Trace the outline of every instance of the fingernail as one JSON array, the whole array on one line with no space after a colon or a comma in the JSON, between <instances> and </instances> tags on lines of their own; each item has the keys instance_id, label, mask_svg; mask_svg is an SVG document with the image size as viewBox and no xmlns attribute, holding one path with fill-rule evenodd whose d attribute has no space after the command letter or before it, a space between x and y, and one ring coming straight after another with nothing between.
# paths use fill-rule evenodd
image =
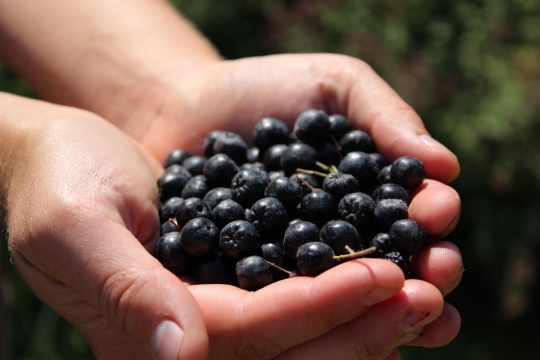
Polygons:
<instances>
[{"instance_id":1,"label":"fingernail","mask_svg":"<svg viewBox=\"0 0 540 360\"><path fill-rule=\"evenodd\" d=\"M397 289L384 288L380 287L376 287L364 297L364 302L366 306L370 306L379 303L388 299L395 295L398 291Z\"/></svg>"},{"instance_id":2,"label":"fingernail","mask_svg":"<svg viewBox=\"0 0 540 360\"><path fill-rule=\"evenodd\" d=\"M150 338L150 345L157 360L170 360L177 359L182 343L184 333L178 325L171 321L162 321L153 331Z\"/></svg>"},{"instance_id":3,"label":"fingernail","mask_svg":"<svg viewBox=\"0 0 540 360\"><path fill-rule=\"evenodd\" d=\"M425 144L431 147L437 148L443 150L445 150L450 151L445 146L433 138L428 134L423 134L419 135L419 137Z\"/></svg>"},{"instance_id":4,"label":"fingernail","mask_svg":"<svg viewBox=\"0 0 540 360\"><path fill-rule=\"evenodd\" d=\"M400 323L397 325L400 332L405 335L410 334L423 327L426 323L425 319L429 317L430 313L425 311L409 310Z\"/></svg>"}]
</instances>

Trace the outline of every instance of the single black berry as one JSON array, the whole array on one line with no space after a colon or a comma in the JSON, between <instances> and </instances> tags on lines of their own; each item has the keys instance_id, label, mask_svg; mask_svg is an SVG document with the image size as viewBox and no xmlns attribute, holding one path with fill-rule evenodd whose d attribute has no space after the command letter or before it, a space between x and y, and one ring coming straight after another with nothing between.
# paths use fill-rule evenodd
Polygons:
<instances>
[{"instance_id":1,"label":"single black berry","mask_svg":"<svg viewBox=\"0 0 540 360\"><path fill-rule=\"evenodd\" d=\"M361 191L364 191L377 184L379 175L379 169L377 164L366 152L349 152L338 166L338 170L343 173L351 174L357 179Z\"/></svg>"},{"instance_id":2,"label":"single black berry","mask_svg":"<svg viewBox=\"0 0 540 360\"><path fill-rule=\"evenodd\" d=\"M206 204L202 199L196 198L189 198L183 200L179 205L175 216L177 225L181 228L189 221L195 218L202 217L212 219L212 215L210 210Z\"/></svg>"},{"instance_id":3,"label":"single black berry","mask_svg":"<svg viewBox=\"0 0 540 360\"><path fill-rule=\"evenodd\" d=\"M407 219L394 222L389 231L389 234L391 239L392 245L396 250L409 255L413 255L419 252L429 241L429 236L426 230L417 222L411 219Z\"/></svg>"},{"instance_id":4,"label":"single black berry","mask_svg":"<svg viewBox=\"0 0 540 360\"><path fill-rule=\"evenodd\" d=\"M301 113L297 119L294 126L293 131L299 140L316 148L320 147L328 141L330 133L330 122L326 113L320 110L311 109Z\"/></svg>"},{"instance_id":5,"label":"single black berry","mask_svg":"<svg viewBox=\"0 0 540 360\"><path fill-rule=\"evenodd\" d=\"M256 291L272 283L273 279L271 268L267 261L261 257L256 255L247 257L239 261L236 265L236 275L239 287L242 289L250 291Z\"/></svg>"},{"instance_id":6,"label":"single black berry","mask_svg":"<svg viewBox=\"0 0 540 360\"><path fill-rule=\"evenodd\" d=\"M230 188L220 187L218 187L211 190L205 195L203 199L210 209L211 211L218 204L223 200L232 199L232 193Z\"/></svg>"},{"instance_id":7,"label":"single black berry","mask_svg":"<svg viewBox=\"0 0 540 360\"><path fill-rule=\"evenodd\" d=\"M312 222L318 226L322 226L331 220L337 218L337 205L333 197L328 193L324 191L315 191L305 196L302 200L302 213L306 221Z\"/></svg>"},{"instance_id":8,"label":"single black berry","mask_svg":"<svg viewBox=\"0 0 540 360\"><path fill-rule=\"evenodd\" d=\"M338 141L347 133L352 130L351 125L347 117L338 114L334 114L329 116L330 127L330 131L337 141Z\"/></svg>"},{"instance_id":9,"label":"single black berry","mask_svg":"<svg viewBox=\"0 0 540 360\"><path fill-rule=\"evenodd\" d=\"M388 232L390 228L395 221L406 219L408 218L408 209L407 205L404 201L397 199L383 199L376 204L374 214L374 219L376 230L380 232Z\"/></svg>"},{"instance_id":10,"label":"single black berry","mask_svg":"<svg viewBox=\"0 0 540 360\"><path fill-rule=\"evenodd\" d=\"M310 145L301 143L297 143L289 146L282 155L281 160L281 166L286 176L290 176L294 174L298 168L310 170L318 169L315 164L318 158L318 154L316 150Z\"/></svg>"},{"instance_id":11,"label":"single black berry","mask_svg":"<svg viewBox=\"0 0 540 360\"><path fill-rule=\"evenodd\" d=\"M392 182L397 184L408 190L413 189L420 185L423 181L425 177L425 169L423 163L418 159L414 157L409 156L405 156L397 159L393 162L390 172Z\"/></svg>"},{"instance_id":12,"label":"single black berry","mask_svg":"<svg viewBox=\"0 0 540 360\"><path fill-rule=\"evenodd\" d=\"M346 248L348 247L352 250L356 250L360 248L358 232L355 227L346 221L338 220L328 222L325 226L323 226L320 232L320 240L331 247L335 254L342 255L351 252Z\"/></svg>"},{"instance_id":13,"label":"single black berry","mask_svg":"<svg viewBox=\"0 0 540 360\"><path fill-rule=\"evenodd\" d=\"M220 237L220 246L226 256L232 259L239 260L244 257L254 255L260 252L260 237L255 227L250 222L242 220L237 220L228 224L221 230Z\"/></svg>"},{"instance_id":14,"label":"single black berry","mask_svg":"<svg viewBox=\"0 0 540 360\"><path fill-rule=\"evenodd\" d=\"M243 207L239 204L231 199L226 199L215 206L212 211L213 218L215 223L219 229L221 229L228 224L234 221L239 220L245 220L245 211Z\"/></svg>"},{"instance_id":15,"label":"single black berry","mask_svg":"<svg viewBox=\"0 0 540 360\"><path fill-rule=\"evenodd\" d=\"M351 152L359 152L370 153L374 151L374 147L373 142L370 135L364 131L358 130L352 130L343 136L340 141L341 152L343 156L344 156Z\"/></svg>"},{"instance_id":16,"label":"single black berry","mask_svg":"<svg viewBox=\"0 0 540 360\"><path fill-rule=\"evenodd\" d=\"M183 161L182 164L183 167L190 172L193 176L198 175L202 175L203 171L204 165L207 159L205 157L199 156L191 156Z\"/></svg>"},{"instance_id":17,"label":"single black berry","mask_svg":"<svg viewBox=\"0 0 540 360\"><path fill-rule=\"evenodd\" d=\"M206 218L202 217L199 218L195 218L186 223L181 230L182 246L188 254L194 257L200 257L208 255L217 247L219 239L219 230L213 222Z\"/></svg>"},{"instance_id":18,"label":"single black berry","mask_svg":"<svg viewBox=\"0 0 540 360\"><path fill-rule=\"evenodd\" d=\"M364 193L359 192L345 195L340 202L338 208L339 215L341 219L350 223L356 228L358 232L365 232L371 230L373 221L373 216L375 208L375 204L371 197Z\"/></svg>"},{"instance_id":19,"label":"single black berry","mask_svg":"<svg viewBox=\"0 0 540 360\"><path fill-rule=\"evenodd\" d=\"M182 149L176 149L172 151L171 151L165 159L163 163L163 168L167 168L174 164L181 165L182 165L183 161L190 157L189 153Z\"/></svg>"},{"instance_id":20,"label":"single black berry","mask_svg":"<svg viewBox=\"0 0 540 360\"><path fill-rule=\"evenodd\" d=\"M224 154L216 154L208 159L205 164L203 169L203 173L207 180L207 183L210 188L219 187L230 187L232 178L238 173L239 169L235 162L226 155Z\"/></svg>"},{"instance_id":21,"label":"single black berry","mask_svg":"<svg viewBox=\"0 0 540 360\"><path fill-rule=\"evenodd\" d=\"M280 120L273 118L262 118L254 127L253 136L255 145L259 148L262 154L264 154L266 150L275 145L280 144L289 144L289 130L286 124Z\"/></svg>"},{"instance_id":22,"label":"single black berry","mask_svg":"<svg viewBox=\"0 0 540 360\"><path fill-rule=\"evenodd\" d=\"M196 260L183 249L181 237L179 232L171 232L162 236L158 241L156 247L156 257L163 265L167 269L177 275L186 275L190 273Z\"/></svg>"},{"instance_id":23,"label":"single black berry","mask_svg":"<svg viewBox=\"0 0 540 360\"><path fill-rule=\"evenodd\" d=\"M314 277L328 270L333 267L335 263L334 256L335 254L330 246L321 242L310 242L300 246L297 252L296 258L298 263L298 267L302 275Z\"/></svg>"},{"instance_id":24,"label":"single black berry","mask_svg":"<svg viewBox=\"0 0 540 360\"><path fill-rule=\"evenodd\" d=\"M246 169L238 172L233 178L231 182L231 188L233 199L244 207L249 207L256 201L264 197L264 193L269 181L267 173L257 169Z\"/></svg>"},{"instance_id":25,"label":"single black berry","mask_svg":"<svg viewBox=\"0 0 540 360\"><path fill-rule=\"evenodd\" d=\"M204 175L196 175L189 180L184 187L181 194L183 198L187 198L196 197L202 199L206 194L208 192L208 188L206 178Z\"/></svg>"},{"instance_id":26,"label":"single black berry","mask_svg":"<svg viewBox=\"0 0 540 360\"><path fill-rule=\"evenodd\" d=\"M319 228L313 223L305 221L301 221L290 225L289 225L285 233L283 241L283 249L286 255L290 258L295 259L298 248L302 245L306 243L319 241Z\"/></svg>"},{"instance_id":27,"label":"single black berry","mask_svg":"<svg viewBox=\"0 0 540 360\"><path fill-rule=\"evenodd\" d=\"M355 177L349 174L345 174L340 172L333 172L326 176L323 182L323 190L331 194L337 203L346 195L350 193L358 192L360 190L358 182Z\"/></svg>"}]
</instances>

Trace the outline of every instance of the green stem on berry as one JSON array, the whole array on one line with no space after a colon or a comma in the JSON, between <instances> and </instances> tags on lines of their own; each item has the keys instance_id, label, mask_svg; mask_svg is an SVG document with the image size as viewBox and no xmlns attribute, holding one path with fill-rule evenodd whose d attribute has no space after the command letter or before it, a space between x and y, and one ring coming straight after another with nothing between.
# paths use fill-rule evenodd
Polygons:
<instances>
[{"instance_id":1,"label":"green stem on berry","mask_svg":"<svg viewBox=\"0 0 540 360\"><path fill-rule=\"evenodd\" d=\"M347 250L349 254L354 254L355 252L349 245L345 245L345 249Z\"/></svg>"},{"instance_id":2,"label":"green stem on berry","mask_svg":"<svg viewBox=\"0 0 540 360\"><path fill-rule=\"evenodd\" d=\"M339 172L338 168L336 166L332 165L331 168L332 172Z\"/></svg>"},{"instance_id":3,"label":"green stem on berry","mask_svg":"<svg viewBox=\"0 0 540 360\"><path fill-rule=\"evenodd\" d=\"M275 268L276 269L285 273L290 277L288 278L297 277L297 274L294 272L289 271L267 260L265 260L270 266Z\"/></svg>"},{"instance_id":4,"label":"green stem on berry","mask_svg":"<svg viewBox=\"0 0 540 360\"><path fill-rule=\"evenodd\" d=\"M342 150L339 143L335 137L334 135L330 135L330 137L332 141L336 147L338 151L339 157L340 155L340 160L343 160L343 156L341 150Z\"/></svg>"},{"instance_id":5,"label":"green stem on berry","mask_svg":"<svg viewBox=\"0 0 540 360\"><path fill-rule=\"evenodd\" d=\"M333 256L334 260L338 260L339 261L344 260L355 259L363 256L368 255L376 251L378 249L374 246L371 247L361 251L350 253L345 255Z\"/></svg>"},{"instance_id":6,"label":"green stem on berry","mask_svg":"<svg viewBox=\"0 0 540 360\"><path fill-rule=\"evenodd\" d=\"M175 220L175 219L170 218L168 221L174 225L178 230L181 230L181 228L177 223Z\"/></svg>"},{"instance_id":7,"label":"green stem on berry","mask_svg":"<svg viewBox=\"0 0 540 360\"><path fill-rule=\"evenodd\" d=\"M322 177L325 177L329 174L311 170L309 170L298 168L297 167L296 172L304 173L310 175L314 175Z\"/></svg>"}]
</instances>

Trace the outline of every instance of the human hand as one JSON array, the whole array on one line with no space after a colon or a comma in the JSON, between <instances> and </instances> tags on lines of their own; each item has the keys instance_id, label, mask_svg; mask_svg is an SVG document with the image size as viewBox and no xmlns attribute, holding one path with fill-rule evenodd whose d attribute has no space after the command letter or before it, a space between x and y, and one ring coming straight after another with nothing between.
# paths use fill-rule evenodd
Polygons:
<instances>
[{"instance_id":1,"label":"human hand","mask_svg":"<svg viewBox=\"0 0 540 360\"><path fill-rule=\"evenodd\" d=\"M155 355L160 359L176 358L205 359L208 351L208 340L202 315L195 300L184 285L148 253L155 246L159 233L159 219L157 210L158 194L155 180L162 169L149 154L108 122L88 112L0 94L0 126L2 130L0 161L8 213L9 243L13 260L23 278L38 297L75 326L87 339L96 357L100 359L151 359Z\"/></svg>"},{"instance_id":2,"label":"human hand","mask_svg":"<svg viewBox=\"0 0 540 360\"><path fill-rule=\"evenodd\" d=\"M249 137L255 122L266 116L279 118L291 125L299 113L309 108L318 108L330 113L340 113L349 117L356 127L370 132L382 155L391 160L404 155L416 156L425 164L428 179L415 193L409 209L410 217L421 223L433 238L443 237L455 227L460 213L460 200L456 192L444 183L452 180L459 174L459 163L451 152L430 137L417 114L363 62L348 57L332 55L283 55L221 62L178 76L170 72L156 79L154 86L132 87L132 99L146 99L117 112L124 130L134 136L161 161L172 148L181 148L200 154L202 141L208 131L217 129L234 131ZM217 287L197 286L191 287L205 314L211 343L226 341L229 349L237 348L233 344L245 344L260 357L271 357L277 349L289 351L283 353L290 357L337 358L340 350L344 359L351 355L346 349L367 357L371 353L375 359L403 343L431 347L445 345L457 334L460 322L458 312L450 304L443 304L441 293L445 295L458 285L462 272L462 260L456 245L440 241L430 245L413 259L413 266L422 281L407 281L399 295L363 314L363 309L351 312L317 334L304 329L309 336L293 347L288 341L299 340L286 331L290 326L271 326L267 317L256 320L256 314L239 330L228 314L237 314L247 298L253 306L276 308L276 303L294 304L292 300L301 296L302 285L295 283L301 281L330 284L333 280L313 279L289 280L275 284L251 295L236 289L226 297L225 290ZM412 340L413 335L398 331L396 327L410 310L415 314L430 313L419 325L431 323L424 328L423 336ZM347 265L341 265L324 277L347 278ZM332 296L334 302L347 299L352 290L342 290ZM341 329L360 328L370 331L356 330L354 337L344 335ZM357 260L372 267L374 260ZM246 340L245 332L258 334ZM279 311L274 320L284 322ZM326 297L328 307L336 306ZM390 264L377 264L390 270ZM220 307L209 306L219 301ZM238 334L231 338L224 334Z\"/></svg>"}]
</instances>

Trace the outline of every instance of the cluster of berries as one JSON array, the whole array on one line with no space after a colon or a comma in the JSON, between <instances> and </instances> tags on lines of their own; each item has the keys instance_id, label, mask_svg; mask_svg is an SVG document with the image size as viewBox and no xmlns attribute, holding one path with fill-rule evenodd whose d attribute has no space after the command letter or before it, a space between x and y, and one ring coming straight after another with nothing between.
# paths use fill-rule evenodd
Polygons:
<instances>
[{"instance_id":1,"label":"cluster of berries","mask_svg":"<svg viewBox=\"0 0 540 360\"><path fill-rule=\"evenodd\" d=\"M292 133L284 122L273 118L263 118L253 129L254 147L249 148L240 135L231 132L213 131L208 134L203 145L205 156L191 156L181 149L173 150L164 162L165 171L158 181L161 204L160 213L162 235L157 244L156 256L165 267L175 274L193 276L198 283L213 283L232 284L247 290L257 290L277 280L298 275L316 276L340 262L364 256L382 258L396 263L410 278L410 256L419 252L430 240L426 230L414 220L408 219L409 190L416 188L426 178L423 164L414 157L400 157L390 164L376 149L369 134L360 130L353 130L347 118L340 115L329 115L319 110L308 110L298 115Z\"/></svg>"}]
</instances>

